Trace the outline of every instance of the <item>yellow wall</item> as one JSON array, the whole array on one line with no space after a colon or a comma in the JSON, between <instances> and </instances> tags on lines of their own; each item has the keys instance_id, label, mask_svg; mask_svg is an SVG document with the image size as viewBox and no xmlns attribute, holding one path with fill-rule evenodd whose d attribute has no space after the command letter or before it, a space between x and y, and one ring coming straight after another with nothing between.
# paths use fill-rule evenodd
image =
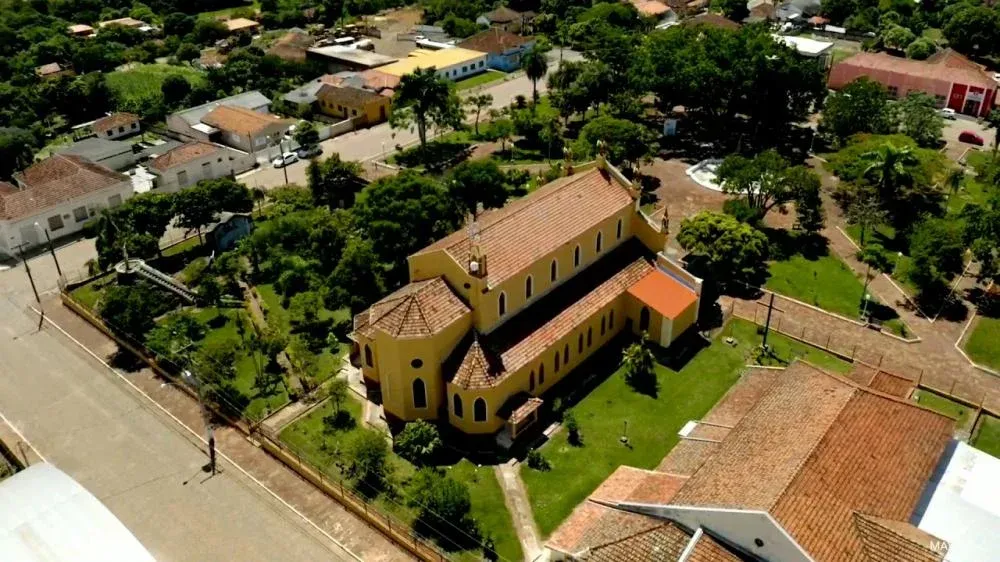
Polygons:
<instances>
[{"instance_id":1,"label":"yellow wall","mask_svg":"<svg viewBox=\"0 0 1000 562\"><path fill-rule=\"evenodd\" d=\"M449 423L468 434L484 434L495 433L503 428L506 421L495 415L508 398L520 392L527 392L538 397L568 375L581 363L595 353L625 326L626 295L623 295L596 313L569 334L562 338L540 356L506 377L497 387L477 390L465 390L453 384L447 384ZM487 403L487 420L483 422L474 422L474 401L478 398L484 398ZM455 416L453 398L456 393L462 398L463 417ZM540 365L544 365L544 382L540 382ZM614 326L608 322L611 310L614 310ZM564 362L565 350L569 345L569 362ZM535 386L532 391L530 383L532 372L535 376ZM605 321L605 330L602 336L600 329L602 317ZM583 352L578 351L581 334L583 338ZM555 366L558 352L560 366L557 373ZM588 328L592 334L589 347L587 343Z\"/></svg>"},{"instance_id":2,"label":"yellow wall","mask_svg":"<svg viewBox=\"0 0 1000 562\"><path fill-rule=\"evenodd\" d=\"M667 239L667 234L661 231L661 225L654 225L637 209L631 216L633 225L632 226L633 231L638 239L648 248L655 253L664 250Z\"/></svg>"},{"instance_id":3,"label":"yellow wall","mask_svg":"<svg viewBox=\"0 0 1000 562\"><path fill-rule=\"evenodd\" d=\"M390 111L390 98L382 96L371 99L360 105L351 105L333 96L319 98L316 105L322 113L343 119L352 118L363 118L363 124L375 124L388 118ZM380 107L385 107L385 119L380 116Z\"/></svg>"},{"instance_id":4,"label":"yellow wall","mask_svg":"<svg viewBox=\"0 0 1000 562\"><path fill-rule=\"evenodd\" d=\"M695 321L699 304L699 301L695 301L673 320L672 341L674 341L689 328L695 323Z\"/></svg>"},{"instance_id":5,"label":"yellow wall","mask_svg":"<svg viewBox=\"0 0 1000 562\"><path fill-rule=\"evenodd\" d=\"M585 269L618 245L632 237L632 223L629 216L633 213L633 205L629 204L601 223L541 258L529 267L478 296L478 305L474 309L474 323L481 332L486 333L495 329L546 294ZM499 302L501 291L506 297L506 313L502 318L499 314ZM526 298L526 280L529 275L533 278L532 298ZM550 268L553 260L557 261L558 276L555 282L551 281ZM599 253L596 249L597 232L602 232L602 248ZM576 247L580 247L580 266L575 266L574 255ZM619 240L616 236L619 218L622 223L622 234Z\"/></svg>"}]
</instances>

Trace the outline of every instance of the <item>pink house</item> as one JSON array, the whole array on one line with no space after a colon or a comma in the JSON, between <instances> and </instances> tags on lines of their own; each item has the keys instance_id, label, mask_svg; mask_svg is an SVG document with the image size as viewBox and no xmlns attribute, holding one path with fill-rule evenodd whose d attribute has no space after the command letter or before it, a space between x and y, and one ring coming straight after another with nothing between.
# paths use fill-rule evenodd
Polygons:
<instances>
[{"instance_id":1,"label":"pink house","mask_svg":"<svg viewBox=\"0 0 1000 562\"><path fill-rule=\"evenodd\" d=\"M861 52L832 66L828 82L829 87L836 90L863 76L885 85L892 97L902 97L913 91L920 91L936 97L939 107L947 107L964 114L980 117L988 116L996 101L997 82L984 68L951 49L946 49L923 61L902 58L883 53Z\"/></svg>"}]
</instances>

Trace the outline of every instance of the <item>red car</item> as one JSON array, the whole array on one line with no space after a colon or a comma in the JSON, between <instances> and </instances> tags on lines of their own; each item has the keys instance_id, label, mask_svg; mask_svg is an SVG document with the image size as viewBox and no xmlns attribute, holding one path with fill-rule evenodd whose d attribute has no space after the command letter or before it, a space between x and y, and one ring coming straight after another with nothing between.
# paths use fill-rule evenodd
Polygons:
<instances>
[{"instance_id":1,"label":"red car","mask_svg":"<svg viewBox=\"0 0 1000 562\"><path fill-rule=\"evenodd\" d=\"M958 138L960 142L968 143L973 145L982 146L984 145L984 141L983 137L971 131L964 131L960 133Z\"/></svg>"}]
</instances>

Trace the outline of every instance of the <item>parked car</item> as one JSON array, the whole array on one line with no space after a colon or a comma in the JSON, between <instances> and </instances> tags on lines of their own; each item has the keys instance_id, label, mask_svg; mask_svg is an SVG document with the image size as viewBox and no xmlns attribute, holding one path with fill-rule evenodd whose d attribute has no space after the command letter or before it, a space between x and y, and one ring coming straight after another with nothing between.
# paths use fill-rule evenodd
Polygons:
<instances>
[{"instance_id":1,"label":"parked car","mask_svg":"<svg viewBox=\"0 0 1000 562\"><path fill-rule=\"evenodd\" d=\"M962 142L979 146L983 146L985 143L983 137L976 133L972 131L964 131L960 133L958 138L960 142Z\"/></svg>"},{"instance_id":2,"label":"parked car","mask_svg":"<svg viewBox=\"0 0 1000 562\"><path fill-rule=\"evenodd\" d=\"M317 144L309 147L300 147L296 152L298 158L303 159L307 159L312 158L318 156L322 154L322 147Z\"/></svg>"},{"instance_id":3,"label":"parked car","mask_svg":"<svg viewBox=\"0 0 1000 562\"><path fill-rule=\"evenodd\" d=\"M948 108L942 108L939 112L942 118L949 120L956 120L956 113L954 109Z\"/></svg>"},{"instance_id":4,"label":"parked car","mask_svg":"<svg viewBox=\"0 0 1000 562\"><path fill-rule=\"evenodd\" d=\"M274 159L272 163L275 168L281 168L288 165L298 161L299 157L295 153L291 152L286 152L280 157Z\"/></svg>"}]
</instances>

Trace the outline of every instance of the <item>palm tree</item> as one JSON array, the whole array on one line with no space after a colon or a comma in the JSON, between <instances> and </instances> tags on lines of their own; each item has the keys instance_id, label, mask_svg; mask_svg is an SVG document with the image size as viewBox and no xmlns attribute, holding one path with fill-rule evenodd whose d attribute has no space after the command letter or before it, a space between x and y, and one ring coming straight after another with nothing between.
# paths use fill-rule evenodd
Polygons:
<instances>
[{"instance_id":1,"label":"palm tree","mask_svg":"<svg viewBox=\"0 0 1000 562\"><path fill-rule=\"evenodd\" d=\"M533 101L537 102L538 98L537 87L538 80L544 78L547 72L548 68L547 58L545 52L536 46L534 46L522 55L521 66L532 83L533 93Z\"/></svg>"},{"instance_id":2,"label":"palm tree","mask_svg":"<svg viewBox=\"0 0 1000 562\"><path fill-rule=\"evenodd\" d=\"M476 137L479 135L479 129L478 127L482 110L492 106L494 99L491 94L485 93L486 94L473 95L466 99L465 104L474 112L475 118L474 127Z\"/></svg>"},{"instance_id":3,"label":"palm tree","mask_svg":"<svg viewBox=\"0 0 1000 562\"><path fill-rule=\"evenodd\" d=\"M878 149L861 155L862 162L867 164L862 175L870 180L877 188L882 200L894 199L900 189L910 184L914 178L914 168L919 165L919 161L913 153L912 148L907 146L898 147L890 143L885 143Z\"/></svg>"},{"instance_id":4,"label":"palm tree","mask_svg":"<svg viewBox=\"0 0 1000 562\"><path fill-rule=\"evenodd\" d=\"M420 68L402 77L394 95L393 104L394 110L389 121L395 126L407 126L411 123L416 125L421 147L426 147L428 121L436 114L450 114L450 105L454 100L449 82L438 76L435 67Z\"/></svg>"}]
</instances>

